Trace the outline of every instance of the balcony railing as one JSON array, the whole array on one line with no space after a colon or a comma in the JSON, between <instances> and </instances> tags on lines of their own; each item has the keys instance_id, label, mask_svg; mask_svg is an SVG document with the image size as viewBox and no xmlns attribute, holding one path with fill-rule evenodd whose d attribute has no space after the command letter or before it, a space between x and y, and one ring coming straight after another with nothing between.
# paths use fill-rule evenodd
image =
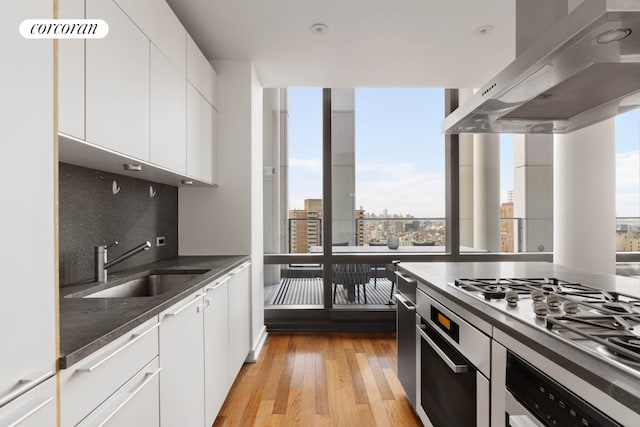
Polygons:
<instances>
[{"instance_id":1,"label":"balcony railing","mask_svg":"<svg viewBox=\"0 0 640 427\"><path fill-rule=\"evenodd\" d=\"M410 218L382 217L380 218L358 218L354 220L354 229L352 238L348 242L350 246L378 246L387 245L389 237L394 236L399 238L400 246L425 245L444 246L446 237L445 218ZM530 236L527 244L527 233L532 233L531 222L528 218L514 217L500 218L500 252L511 253L518 253L534 251L552 251L552 226L548 227L545 245L531 243L534 237L539 238L540 234ZM323 222L321 218L305 219L289 218L288 223L288 242L287 253L310 253L312 247L318 247L323 245ZM616 252L640 252L640 217L616 217Z\"/></svg>"}]
</instances>

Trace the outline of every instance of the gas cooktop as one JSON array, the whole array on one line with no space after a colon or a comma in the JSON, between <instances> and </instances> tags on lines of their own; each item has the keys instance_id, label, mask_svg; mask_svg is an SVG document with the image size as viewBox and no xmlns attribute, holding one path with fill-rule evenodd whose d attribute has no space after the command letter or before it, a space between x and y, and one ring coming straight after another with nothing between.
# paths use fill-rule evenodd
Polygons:
<instances>
[{"instance_id":1,"label":"gas cooktop","mask_svg":"<svg viewBox=\"0 0 640 427\"><path fill-rule=\"evenodd\" d=\"M457 279L453 285L492 306L522 321L545 329L550 333L581 348L594 353L607 361L628 369L640 377L640 299L624 294L596 289L582 284L553 278L494 278L492 279Z\"/></svg>"}]
</instances>

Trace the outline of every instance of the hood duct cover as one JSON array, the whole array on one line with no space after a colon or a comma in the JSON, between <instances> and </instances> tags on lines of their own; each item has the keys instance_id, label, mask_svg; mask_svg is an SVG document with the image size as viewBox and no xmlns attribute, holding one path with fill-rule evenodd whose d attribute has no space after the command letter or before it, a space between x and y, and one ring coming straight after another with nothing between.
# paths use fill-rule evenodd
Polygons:
<instances>
[{"instance_id":1,"label":"hood duct cover","mask_svg":"<svg viewBox=\"0 0 640 427\"><path fill-rule=\"evenodd\" d=\"M493 79L472 96L469 101L446 117L442 125L444 133L564 133L573 131L636 108L640 106L640 0L586 0L581 5L554 26ZM595 42L603 34L617 29L631 30L625 38L608 43Z\"/></svg>"}]
</instances>

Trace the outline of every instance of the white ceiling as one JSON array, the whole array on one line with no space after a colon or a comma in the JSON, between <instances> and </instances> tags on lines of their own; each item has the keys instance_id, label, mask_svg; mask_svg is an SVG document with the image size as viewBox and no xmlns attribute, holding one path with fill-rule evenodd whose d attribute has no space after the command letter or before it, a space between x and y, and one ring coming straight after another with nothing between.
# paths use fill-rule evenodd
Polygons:
<instances>
[{"instance_id":1,"label":"white ceiling","mask_svg":"<svg viewBox=\"0 0 640 427\"><path fill-rule=\"evenodd\" d=\"M479 87L515 58L515 0L198 0L167 0L208 59L253 59L263 87ZM324 22L330 29L322 35L311 33L310 25ZM492 25L496 28L487 36L477 36L474 31L484 25Z\"/></svg>"}]
</instances>

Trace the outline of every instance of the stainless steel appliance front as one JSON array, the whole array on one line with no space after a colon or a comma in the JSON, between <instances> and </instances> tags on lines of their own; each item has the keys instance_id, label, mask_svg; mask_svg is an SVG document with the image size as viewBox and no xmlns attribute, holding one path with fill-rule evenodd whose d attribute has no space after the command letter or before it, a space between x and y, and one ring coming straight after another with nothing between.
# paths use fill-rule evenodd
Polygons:
<instances>
[{"instance_id":1,"label":"stainless steel appliance front","mask_svg":"<svg viewBox=\"0 0 640 427\"><path fill-rule=\"evenodd\" d=\"M448 426L488 427L490 423L490 360L491 338L464 320L465 312L457 307L455 313L419 290L417 294L416 335L416 366L418 382L416 388L416 410L422 422L427 426L437 427Z\"/></svg>"}]
</instances>

